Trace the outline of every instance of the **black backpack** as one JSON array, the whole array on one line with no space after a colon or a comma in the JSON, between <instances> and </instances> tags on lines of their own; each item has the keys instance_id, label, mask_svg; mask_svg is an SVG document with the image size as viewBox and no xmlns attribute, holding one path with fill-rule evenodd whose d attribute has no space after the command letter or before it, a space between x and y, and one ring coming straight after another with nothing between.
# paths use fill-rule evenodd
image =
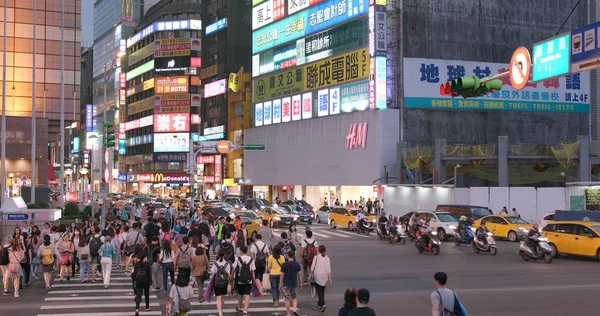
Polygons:
<instances>
[{"instance_id":1,"label":"black backpack","mask_svg":"<svg viewBox=\"0 0 600 316\"><path fill-rule=\"evenodd\" d=\"M136 267L136 271L135 280L138 285L145 285L149 283L148 274L148 270L147 272L145 265L142 263L140 261Z\"/></svg>"},{"instance_id":2,"label":"black backpack","mask_svg":"<svg viewBox=\"0 0 600 316\"><path fill-rule=\"evenodd\" d=\"M92 237L89 244L90 246L90 254L93 256L99 256L99 252L102 245L102 242L100 237Z\"/></svg>"},{"instance_id":3,"label":"black backpack","mask_svg":"<svg viewBox=\"0 0 600 316\"><path fill-rule=\"evenodd\" d=\"M267 258L265 250L267 246L266 243L261 250L260 250L256 244L253 245L255 246L257 251L256 255L256 259L255 266L259 268L266 267L266 258Z\"/></svg>"},{"instance_id":4,"label":"black backpack","mask_svg":"<svg viewBox=\"0 0 600 316\"><path fill-rule=\"evenodd\" d=\"M251 258L247 263L240 258L242 257L238 257L238 261L239 261L237 268L237 283L242 284L250 284L252 281L252 272L250 268L251 262L252 264L253 259Z\"/></svg>"},{"instance_id":5,"label":"black backpack","mask_svg":"<svg viewBox=\"0 0 600 316\"><path fill-rule=\"evenodd\" d=\"M230 243L225 241L221 243L221 248L225 253L225 259L228 260L232 261L234 253L233 245Z\"/></svg>"},{"instance_id":6,"label":"black backpack","mask_svg":"<svg viewBox=\"0 0 600 316\"><path fill-rule=\"evenodd\" d=\"M220 266L219 265L215 263L217 267L217 272L215 278L215 282L214 286L220 288L226 288L229 282L229 275L226 271L226 267L230 264L227 261L224 265Z\"/></svg>"},{"instance_id":7,"label":"black backpack","mask_svg":"<svg viewBox=\"0 0 600 316\"><path fill-rule=\"evenodd\" d=\"M8 265L9 263L9 252L8 248L3 247L1 251L0 249L0 265Z\"/></svg>"}]
</instances>

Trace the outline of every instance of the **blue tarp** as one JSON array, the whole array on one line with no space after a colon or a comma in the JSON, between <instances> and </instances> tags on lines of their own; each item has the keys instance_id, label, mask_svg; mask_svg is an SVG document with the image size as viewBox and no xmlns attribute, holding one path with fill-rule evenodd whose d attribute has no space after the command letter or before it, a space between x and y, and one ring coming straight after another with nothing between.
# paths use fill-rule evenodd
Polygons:
<instances>
[{"instance_id":1,"label":"blue tarp","mask_svg":"<svg viewBox=\"0 0 600 316\"><path fill-rule=\"evenodd\" d=\"M559 210L555 210L555 221L582 221L585 217L589 217L590 221L596 222L600 222L600 211L573 211Z\"/></svg>"}]
</instances>

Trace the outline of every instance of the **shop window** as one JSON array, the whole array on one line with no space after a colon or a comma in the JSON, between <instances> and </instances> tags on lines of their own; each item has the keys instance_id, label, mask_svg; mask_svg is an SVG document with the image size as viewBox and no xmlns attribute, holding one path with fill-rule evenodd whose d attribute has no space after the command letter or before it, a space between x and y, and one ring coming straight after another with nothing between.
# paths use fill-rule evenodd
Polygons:
<instances>
[{"instance_id":1,"label":"shop window","mask_svg":"<svg viewBox=\"0 0 600 316\"><path fill-rule=\"evenodd\" d=\"M169 162L168 165L168 170L179 170L180 168L180 163L178 162Z\"/></svg>"}]
</instances>

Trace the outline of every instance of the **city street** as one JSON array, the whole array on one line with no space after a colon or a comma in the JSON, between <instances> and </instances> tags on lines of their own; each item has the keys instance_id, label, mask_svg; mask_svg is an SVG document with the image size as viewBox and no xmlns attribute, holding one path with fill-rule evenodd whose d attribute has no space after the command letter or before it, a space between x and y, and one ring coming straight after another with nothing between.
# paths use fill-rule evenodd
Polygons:
<instances>
[{"instance_id":1,"label":"city street","mask_svg":"<svg viewBox=\"0 0 600 316\"><path fill-rule=\"evenodd\" d=\"M525 262L517 255L518 243L498 241L498 255L475 254L468 246L455 247L449 242L444 243L439 257L429 253L419 254L410 241L403 245L380 241L374 233L369 236L359 235L342 229L334 230L325 225L316 224L311 227L318 242L325 245L331 258L334 284L328 287L326 297L327 309L324 315L336 315L342 303L344 290L348 287L367 288L371 293L371 305L379 315L425 315L431 312L430 295L434 288L432 277L436 271L444 271L449 275L448 286L456 291L471 315L569 315L597 315L597 310L591 303L600 287L598 283L598 263L593 260L572 258L558 258L551 264L540 262ZM104 290L101 283L81 285L77 279L61 284L55 282L52 290L46 294L40 281L34 282L34 289L24 289L19 300L9 296L0 298L3 312L24 315L65 315L69 316L86 315L133 315L134 305L130 279L122 273L114 271L109 290ZM284 307L272 308L270 293L260 298L252 299L250 311L251 315L285 315ZM311 299L309 290L305 287L300 294L300 315L321 315L315 308L316 301ZM165 295L151 293L151 312L142 312L142 315L160 315L164 309ZM216 315L215 302L199 304L193 299L191 315ZM235 314L235 301L235 297L226 302L226 314ZM275 228L278 234L284 228Z\"/></svg>"}]
</instances>

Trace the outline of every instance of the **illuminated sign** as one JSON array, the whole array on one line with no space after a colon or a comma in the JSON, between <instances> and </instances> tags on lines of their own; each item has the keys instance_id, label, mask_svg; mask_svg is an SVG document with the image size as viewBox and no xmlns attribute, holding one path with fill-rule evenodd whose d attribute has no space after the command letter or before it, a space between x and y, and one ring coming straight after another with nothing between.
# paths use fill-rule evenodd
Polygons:
<instances>
[{"instance_id":1,"label":"illuminated sign","mask_svg":"<svg viewBox=\"0 0 600 316\"><path fill-rule=\"evenodd\" d=\"M177 113L190 112L190 94L167 94L165 95L154 95L154 109L155 113Z\"/></svg>"},{"instance_id":2,"label":"illuminated sign","mask_svg":"<svg viewBox=\"0 0 600 316\"><path fill-rule=\"evenodd\" d=\"M368 77L369 73L368 69L369 57L367 48L363 48L355 51L306 65L301 67L267 76L254 80L253 101L258 102L296 93L345 83L354 80Z\"/></svg>"},{"instance_id":3,"label":"illuminated sign","mask_svg":"<svg viewBox=\"0 0 600 316\"><path fill-rule=\"evenodd\" d=\"M191 136L193 142L199 142L215 140L219 140L225 138L225 134L223 133L219 133L208 135L199 135L199 133L192 133Z\"/></svg>"},{"instance_id":4,"label":"illuminated sign","mask_svg":"<svg viewBox=\"0 0 600 316\"><path fill-rule=\"evenodd\" d=\"M200 72L200 79L203 79L218 75L218 64L216 64L209 67L201 69Z\"/></svg>"},{"instance_id":5,"label":"illuminated sign","mask_svg":"<svg viewBox=\"0 0 600 316\"><path fill-rule=\"evenodd\" d=\"M74 137L73 142L72 141L73 146L71 152L72 153L78 153L80 150L80 138L78 137Z\"/></svg>"},{"instance_id":6,"label":"illuminated sign","mask_svg":"<svg viewBox=\"0 0 600 316\"><path fill-rule=\"evenodd\" d=\"M195 20L191 19L189 20L161 21L155 22L145 28L141 31L131 36L127 41L127 49L144 38L155 32L161 31L178 30L202 30L202 22L199 20Z\"/></svg>"},{"instance_id":7,"label":"illuminated sign","mask_svg":"<svg viewBox=\"0 0 600 316\"><path fill-rule=\"evenodd\" d=\"M86 107L86 132L91 132L95 131L97 126L97 122L95 118L97 111L96 106L92 104L87 104Z\"/></svg>"},{"instance_id":8,"label":"illuminated sign","mask_svg":"<svg viewBox=\"0 0 600 316\"><path fill-rule=\"evenodd\" d=\"M220 126L205 128L204 131L204 135L207 135L220 133L224 133L225 130L224 125L220 125Z\"/></svg>"},{"instance_id":9,"label":"illuminated sign","mask_svg":"<svg viewBox=\"0 0 600 316\"><path fill-rule=\"evenodd\" d=\"M154 133L167 132L186 132L190 130L190 117L189 113L169 113L165 114L154 114Z\"/></svg>"},{"instance_id":10,"label":"illuminated sign","mask_svg":"<svg viewBox=\"0 0 600 316\"><path fill-rule=\"evenodd\" d=\"M255 126L262 126L263 124L263 103L259 103L255 104Z\"/></svg>"},{"instance_id":11,"label":"illuminated sign","mask_svg":"<svg viewBox=\"0 0 600 316\"><path fill-rule=\"evenodd\" d=\"M272 107L272 113L273 111L272 118L272 123L274 124L281 123L281 100L277 99L278 100L273 100Z\"/></svg>"},{"instance_id":12,"label":"illuminated sign","mask_svg":"<svg viewBox=\"0 0 600 316\"><path fill-rule=\"evenodd\" d=\"M224 18L220 20L205 27L205 35L208 35L225 28L227 27L227 18Z\"/></svg>"},{"instance_id":13,"label":"illuminated sign","mask_svg":"<svg viewBox=\"0 0 600 316\"><path fill-rule=\"evenodd\" d=\"M119 87L122 88L126 88L126 73L121 72L120 74L119 72Z\"/></svg>"},{"instance_id":14,"label":"illuminated sign","mask_svg":"<svg viewBox=\"0 0 600 316\"><path fill-rule=\"evenodd\" d=\"M222 179L222 159L220 155L215 155L214 176L214 183L221 183Z\"/></svg>"},{"instance_id":15,"label":"illuminated sign","mask_svg":"<svg viewBox=\"0 0 600 316\"><path fill-rule=\"evenodd\" d=\"M190 56L192 49L197 51L201 49L201 42L199 39L191 38L170 38L166 39L159 39L155 40L154 45L154 57L158 58L161 57L167 57Z\"/></svg>"},{"instance_id":16,"label":"illuminated sign","mask_svg":"<svg viewBox=\"0 0 600 316\"><path fill-rule=\"evenodd\" d=\"M387 58L382 56L376 56L375 59L375 107L381 109L387 108L387 100L386 96L387 90Z\"/></svg>"},{"instance_id":17,"label":"illuminated sign","mask_svg":"<svg viewBox=\"0 0 600 316\"><path fill-rule=\"evenodd\" d=\"M204 98L212 97L226 93L227 89L227 79L222 79L217 81L209 83L204 86Z\"/></svg>"},{"instance_id":18,"label":"illuminated sign","mask_svg":"<svg viewBox=\"0 0 600 316\"><path fill-rule=\"evenodd\" d=\"M215 156L198 156L197 159L197 164L213 164L215 160Z\"/></svg>"},{"instance_id":19,"label":"illuminated sign","mask_svg":"<svg viewBox=\"0 0 600 316\"><path fill-rule=\"evenodd\" d=\"M199 114L192 114L191 117L191 124L201 124L201 118Z\"/></svg>"},{"instance_id":20,"label":"illuminated sign","mask_svg":"<svg viewBox=\"0 0 600 316\"><path fill-rule=\"evenodd\" d=\"M173 183L171 182L180 183L185 183L189 182L189 174L183 173L156 173L154 174L146 174L128 175L134 177L131 182L135 181L142 182L168 183Z\"/></svg>"},{"instance_id":21,"label":"illuminated sign","mask_svg":"<svg viewBox=\"0 0 600 316\"><path fill-rule=\"evenodd\" d=\"M144 91L150 89L154 87L154 77L143 82L142 86L142 90Z\"/></svg>"},{"instance_id":22,"label":"illuminated sign","mask_svg":"<svg viewBox=\"0 0 600 316\"><path fill-rule=\"evenodd\" d=\"M349 112L357 110L364 110L369 108L369 81L364 81L345 85L340 88L340 106L342 112Z\"/></svg>"},{"instance_id":23,"label":"illuminated sign","mask_svg":"<svg viewBox=\"0 0 600 316\"><path fill-rule=\"evenodd\" d=\"M121 123L120 126L123 125L122 130L127 131L143 127L149 126L153 124L153 116L149 116L126 122L125 123ZM121 126L120 129L121 131Z\"/></svg>"},{"instance_id":24,"label":"illuminated sign","mask_svg":"<svg viewBox=\"0 0 600 316\"><path fill-rule=\"evenodd\" d=\"M119 105L125 105L126 103L126 90L124 89L119 89Z\"/></svg>"},{"instance_id":25,"label":"illuminated sign","mask_svg":"<svg viewBox=\"0 0 600 316\"><path fill-rule=\"evenodd\" d=\"M286 97L281 100L282 112L282 122L290 122L291 120L291 99L290 97Z\"/></svg>"},{"instance_id":26,"label":"illuminated sign","mask_svg":"<svg viewBox=\"0 0 600 316\"><path fill-rule=\"evenodd\" d=\"M306 36L332 27L336 25L358 17L368 13L368 0L356 0L352 1L344 0L328 0L276 22L270 24L253 32L253 46L252 53L256 54L260 52Z\"/></svg>"},{"instance_id":27,"label":"illuminated sign","mask_svg":"<svg viewBox=\"0 0 600 316\"><path fill-rule=\"evenodd\" d=\"M166 94L175 93L179 94L184 93L188 93L188 76L175 76L171 77L155 77L155 94Z\"/></svg>"},{"instance_id":28,"label":"illuminated sign","mask_svg":"<svg viewBox=\"0 0 600 316\"><path fill-rule=\"evenodd\" d=\"M301 119L301 111L302 113L301 106L301 95L294 95L292 98L292 121L296 121Z\"/></svg>"},{"instance_id":29,"label":"illuminated sign","mask_svg":"<svg viewBox=\"0 0 600 316\"><path fill-rule=\"evenodd\" d=\"M197 67L201 66L201 58L195 57L184 56L182 57L156 58L155 61L155 73L170 74L183 74L193 64Z\"/></svg>"},{"instance_id":30,"label":"illuminated sign","mask_svg":"<svg viewBox=\"0 0 600 316\"><path fill-rule=\"evenodd\" d=\"M154 152L189 152L189 133L154 133Z\"/></svg>"},{"instance_id":31,"label":"illuminated sign","mask_svg":"<svg viewBox=\"0 0 600 316\"><path fill-rule=\"evenodd\" d=\"M155 153L153 156L153 161L156 162L187 162L188 160L188 154L181 153L167 154Z\"/></svg>"},{"instance_id":32,"label":"illuminated sign","mask_svg":"<svg viewBox=\"0 0 600 316\"><path fill-rule=\"evenodd\" d=\"M285 16L285 0L267 0L259 5L253 7L252 12L252 29L254 30L279 20Z\"/></svg>"},{"instance_id":33,"label":"illuminated sign","mask_svg":"<svg viewBox=\"0 0 600 316\"><path fill-rule=\"evenodd\" d=\"M144 64L128 72L127 73L127 80L130 80L139 76L145 73L154 69L154 60L150 60Z\"/></svg>"},{"instance_id":34,"label":"illuminated sign","mask_svg":"<svg viewBox=\"0 0 600 316\"><path fill-rule=\"evenodd\" d=\"M312 117L312 93L306 93L302 95L302 119L307 119Z\"/></svg>"},{"instance_id":35,"label":"illuminated sign","mask_svg":"<svg viewBox=\"0 0 600 316\"><path fill-rule=\"evenodd\" d=\"M264 102L263 111L264 116L263 123L265 125L270 125L272 122L272 101L266 101L268 102Z\"/></svg>"},{"instance_id":36,"label":"illuminated sign","mask_svg":"<svg viewBox=\"0 0 600 316\"><path fill-rule=\"evenodd\" d=\"M363 122L365 123L350 124L349 131L346 137L346 149L361 148L365 148L366 146L367 126L367 122Z\"/></svg>"}]
</instances>

